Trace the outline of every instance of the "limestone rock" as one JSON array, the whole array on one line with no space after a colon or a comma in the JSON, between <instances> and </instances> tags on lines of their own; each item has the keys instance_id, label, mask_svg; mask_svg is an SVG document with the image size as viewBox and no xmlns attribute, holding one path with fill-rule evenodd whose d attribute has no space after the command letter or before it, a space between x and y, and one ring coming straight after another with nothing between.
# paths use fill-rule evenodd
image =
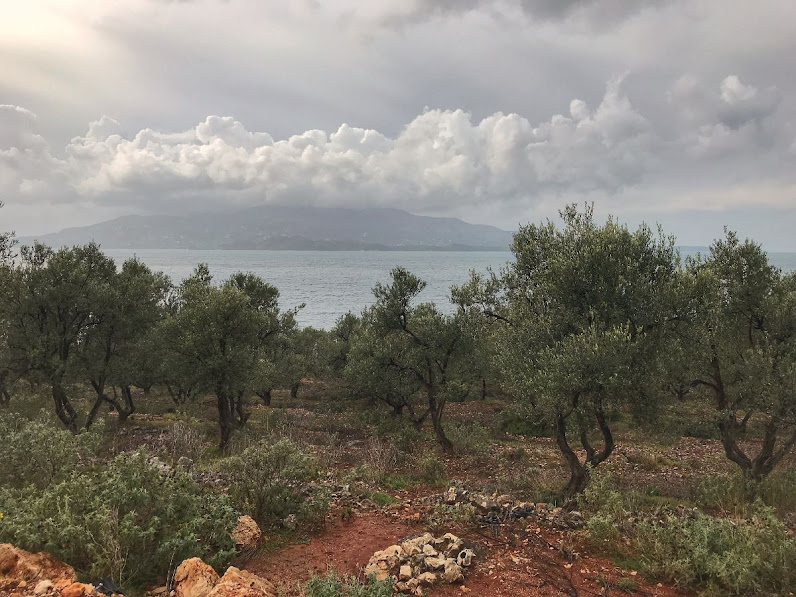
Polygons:
<instances>
[{"instance_id":1,"label":"limestone rock","mask_svg":"<svg viewBox=\"0 0 796 597\"><path fill-rule=\"evenodd\" d=\"M74 582L63 589L61 593L61 597L92 597L98 594L97 593L93 585L76 582Z\"/></svg>"},{"instance_id":2,"label":"limestone rock","mask_svg":"<svg viewBox=\"0 0 796 597\"><path fill-rule=\"evenodd\" d=\"M400 567L398 576L399 580L405 581L412 577L412 569L410 565L406 564Z\"/></svg>"},{"instance_id":3,"label":"limestone rock","mask_svg":"<svg viewBox=\"0 0 796 597\"><path fill-rule=\"evenodd\" d=\"M262 535L261 531L255 520L247 515L239 517L236 525L231 534L232 538L236 542L236 547L239 553L251 554L256 550L259 545Z\"/></svg>"},{"instance_id":4,"label":"limestone rock","mask_svg":"<svg viewBox=\"0 0 796 597\"><path fill-rule=\"evenodd\" d=\"M277 597L276 587L268 581L245 570L241 570L231 565L226 571L224 575L219 582L210 592L206 597Z\"/></svg>"},{"instance_id":5,"label":"limestone rock","mask_svg":"<svg viewBox=\"0 0 796 597\"><path fill-rule=\"evenodd\" d=\"M475 554L471 549L464 549L457 554L456 562L459 566L464 567L468 567L472 564L472 560Z\"/></svg>"},{"instance_id":6,"label":"limestone rock","mask_svg":"<svg viewBox=\"0 0 796 597\"><path fill-rule=\"evenodd\" d=\"M31 582L49 579L55 587L61 589L77 581L77 577L73 568L46 553L31 553L8 544L0 544L0 581L20 581Z\"/></svg>"},{"instance_id":7,"label":"limestone rock","mask_svg":"<svg viewBox=\"0 0 796 597\"><path fill-rule=\"evenodd\" d=\"M174 585L175 597L206 597L210 592L219 582L220 578L213 568L203 562L200 558L195 557L183 561L177 569L174 578Z\"/></svg>"},{"instance_id":8,"label":"limestone rock","mask_svg":"<svg viewBox=\"0 0 796 597\"><path fill-rule=\"evenodd\" d=\"M444 578L448 583L452 583L459 582L464 580L464 576L462 568L452 559L448 559L445 564L444 571Z\"/></svg>"}]
</instances>

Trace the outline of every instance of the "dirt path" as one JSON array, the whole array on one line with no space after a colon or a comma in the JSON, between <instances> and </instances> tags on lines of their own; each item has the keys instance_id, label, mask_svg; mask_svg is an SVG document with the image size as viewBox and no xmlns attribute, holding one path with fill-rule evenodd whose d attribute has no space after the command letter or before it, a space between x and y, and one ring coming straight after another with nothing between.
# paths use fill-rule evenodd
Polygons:
<instances>
[{"instance_id":1,"label":"dirt path","mask_svg":"<svg viewBox=\"0 0 796 597\"><path fill-rule=\"evenodd\" d=\"M633 594L648 597L678 597L686 594L665 586L646 583L640 578L613 565L609 560L582 552L571 558L557 547L563 536L560 532L541 529L510 545L499 538L491 538L478 532L465 532L460 535L476 548L479 555L464 584L437 587L425 593L434 597L561 597L590 597ZM408 536L426 531L421 525L409 523L406 519L382 512L367 512L356 515L351 521L330 523L324 533L305 544L292 545L276 553L262 554L249 561L245 568L274 582L286 597L300 596L300 586L314 574L324 574L330 565L339 573L358 575L373 553L389 546ZM617 588L621 580L638 586L629 593Z\"/></svg>"}]
</instances>

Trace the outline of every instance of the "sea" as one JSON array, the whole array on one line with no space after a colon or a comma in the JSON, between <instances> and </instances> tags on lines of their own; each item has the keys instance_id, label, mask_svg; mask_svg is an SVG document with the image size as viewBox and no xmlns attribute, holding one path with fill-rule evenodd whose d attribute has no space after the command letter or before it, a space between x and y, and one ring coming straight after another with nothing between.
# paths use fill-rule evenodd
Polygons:
<instances>
[{"instance_id":1,"label":"sea","mask_svg":"<svg viewBox=\"0 0 796 597\"><path fill-rule=\"evenodd\" d=\"M297 317L299 325L329 330L339 317L350 311L357 314L374 303L372 288L379 283L389 283L389 271L396 266L404 267L428 283L417 300L436 303L443 311L453 311L450 301L450 287L467 282L471 271L483 273L490 269L498 271L513 259L510 252L398 251L285 251L263 250L192 250L172 249L104 250L120 264L129 257L136 256L154 270L164 272L176 283L189 276L198 263L207 263L215 281L221 283L237 271L253 272L280 290L279 307L284 310L304 304ZM796 253L769 253L770 262L785 271L796 271ZM694 247L683 247L681 255L691 255L707 249Z\"/></svg>"}]
</instances>

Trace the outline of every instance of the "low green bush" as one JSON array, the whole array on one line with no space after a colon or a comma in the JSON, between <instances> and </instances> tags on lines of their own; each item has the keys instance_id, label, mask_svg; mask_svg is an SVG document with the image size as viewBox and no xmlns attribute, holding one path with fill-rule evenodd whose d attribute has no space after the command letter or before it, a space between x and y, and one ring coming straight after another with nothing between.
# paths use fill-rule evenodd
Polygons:
<instances>
[{"instance_id":1,"label":"low green bush","mask_svg":"<svg viewBox=\"0 0 796 597\"><path fill-rule=\"evenodd\" d=\"M216 567L226 565L234 553L234 543L230 536L239 516L227 497L202 490L187 473L178 470L168 477L151 465L145 453L120 454L109 465L80 470L45 487L30 484L20 488L3 487L0 491L0 542L9 542L29 551L46 551L69 563L82 575L90 579L110 577L121 587L138 587L165 575L185 558L197 556Z\"/></svg>"},{"instance_id":2,"label":"low green bush","mask_svg":"<svg viewBox=\"0 0 796 597\"><path fill-rule=\"evenodd\" d=\"M468 458L475 458L476 459L484 457L488 454L493 442L489 429L478 423L453 422L446 425L446 434L452 442L457 450L468 455Z\"/></svg>"},{"instance_id":3,"label":"low green bush","mask_svg":"<svg viewBox=\"0 0 796 597\"><path fill-rule=\"evenodd\" d=\"M758 500L742 509L744 516L719 518L701 513L686 516L676 514L673 508L668 509L669 515L640 516L641 522L627 525L628 518L639 517L641 503L635 494L622 493L616 489L610 474L595 473L589 486L579 498L579 505L585 516L590 539L599 547L618 558L633 558L644 573L654 578L701 590L710 595L747 595L769 593L782 594L796 589L796 577L792 572L796 567L796 539L788 536L785 526L772 509Z\"/></svg>"},{"instance_id":4,"label":"low green bush","mask_svg":"<svg viewBox=\"0 0 796 597\"><path fill-rule=\"evenodd\" d=\"M644 522L637 528L633 542L634 549L639 553L645 570L650 575L682 585L697 587L713 595L747 595L768 593L783 594L796 589L796 540L787 536L785 527L770 508L759 504L751 518L736 520L699 514L694 519L670 517L662 523Z\"/></svg>"},{"instance_id":5,"label":"low green bush","mask_svg":"<svg viewBox=\"0 0 796 597\"><path fill-rule=\"evenodd\" d=\"M45 488L64 479L83 463L87 462L97 451L102 437L103 425L102 420L98 421L91 431L75 435L48 419L45 413L40 413L37 419L29 420L12 413L3 413L0 417L0 435L3 439L2 462L0 469L0 486L11 487L20 487L32 485L38 488Z\"/></svg>"},{"instance_id":6,"label":"low green bush","mask_svg":"<svg viewBox=\"0 0 796 597\"><path fill-rule=\"evenodd\" d=\"M304 588L304 597L393 597L394 586L391 577L382 581L378 581L372 576L363 582L354 577L341 577L333 570L329 570L325 576L315 576L308 581ZM396 594L395 597L404 597L403 594Z\"/></svg>"},{"instance_id":7,"label":"low green bush","mask_svg":"<svg viewBox=\"0 0 796 597\"><path fill-rule=\"evenodd\" d=\"M764 503L774 508L780 513L787 513L796 511L796 469L787 469L780 471L774 471L760 483L753 482L739 474L728 477L710 477L702 481L697 488L695 500L700 506L708 509L745 515L755 500L759 498Z\"/></svg>"},{"instance_id":8,"label":"low green bush","mask_svg":"<svg viewBox=\"0 0 796 597\"><path fill-rule=\"evenodd\" d=\"M276 441L263 440L244 449L240 455L226 458L218 464L229 477L229 494L236 506L243 512L253 517L261 527L278 527L287 516L294 515L301 521L313 522L324 517L328 501L308 485L318 478L318 470L312 458L287 439L280 439Z\"/></svg>"},{"instance_id":9,"label":"low green bush","mask_svg":"<svg viewBox=\"0 0 796 597\"><path fill-rule=\"evenodd\" d=\"M432 454L428 454L419 461L417 468L416 475L417 480L428 486L439 486L445 484L447 480L447 474L444 462Z\"/></svg>"},{"instance_id":10,"label":"low green bush","mask_svg":"<svg viewBox=\"0 0 796 597\"><path fill-rule=\"evenodd\" d=\"M500 432L531 437L552 437L554 431L547 418L540 415L532 406L522 403L509 405L500 412L495 419L494 426L495 431Z\"/></svg>"}]
</instances>

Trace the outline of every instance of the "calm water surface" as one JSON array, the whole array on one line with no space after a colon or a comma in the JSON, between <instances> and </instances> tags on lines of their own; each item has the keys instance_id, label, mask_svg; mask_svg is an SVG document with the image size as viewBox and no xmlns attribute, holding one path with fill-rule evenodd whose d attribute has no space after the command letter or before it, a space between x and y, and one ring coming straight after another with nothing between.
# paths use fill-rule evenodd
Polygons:
<instances>
[{"instance_id":1,"label":"calm water surface","mask_svg":"<svg viewBox=\"0 0 796 597\"><path fill-rule=\"evenodd\" d=\"M394 266L402 265L428 283L420 298L424 301L433 301L442 309L450 311L449 293L451 285L466 282L472 269L482 273L490 267L498 269L512 259L510 252L442 252L308 251L156 250L105 250L120 263L135 254L152 269L162 271L176 282L188 277L199 262L207 262L216 282L222 282L236 271L251 271L280 289L280 305L283 309L305 303L298 317L300 324L329 329L338 317L349 311L357 313L374 302L371 290L377 283L389 282L389 272ZM796 253L769 253L771 262L786 271L796 271ZM694 254L696 250L684 247L683 254Z\"/></svg>"},{"instance_id":2,"label":"calm water surface","mask_svg":"<svg viewBox=\"0 0 796 597\"><path fill-rule=\"evenodd\" d=\"M509 252L434 252L412 251L403 252L351 251L167 250L153 250L105 250L118 262L135 255L151 268L166 273L176 282L188 277L199 262L207 263L216 282L221 282L237 271L253 272L280 290L280 307L284 309L305 303L298 316L299 324L328 329L333 326L337 318L349 311L356 313L375 302L371 290L376 284L389 282L389 271L396 266L403 266L428 283L419 300L435 302L441 309L451 310L449 295L451 285L468 281L470 270L485 272L489 266L498 269L513 257Z\"/></svg>"}]
</instances>

